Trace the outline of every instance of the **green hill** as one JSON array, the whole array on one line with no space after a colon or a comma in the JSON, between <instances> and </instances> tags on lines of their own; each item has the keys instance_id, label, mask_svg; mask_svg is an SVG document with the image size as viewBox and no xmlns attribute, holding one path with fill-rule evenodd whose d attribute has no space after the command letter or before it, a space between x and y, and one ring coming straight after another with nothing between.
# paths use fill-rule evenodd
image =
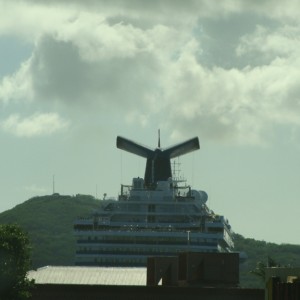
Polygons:
<instances>
[{"instance_id":1,"label":"green hill","mask_svg":"<svg viewBox=\"0 0 300 300\"><path fill-rule=\"evenodd\" d=\"M36 268L47 265L74 265L75 239L73 233L73 222L79 216L86 215L99 206L99 200L95 200L93 196L78 195L74 197L55 194L48 196L36 197L32 198L17 206L0 214L0 223L17 223L29 233L32 245L32 267Z\"/></svg>"},{"instance_id":2,"label":"green hill","mask_svg":"<svg viewBox=\"0 0 300 300\"><path fill-rule=\"evenodd\" d=\"M73 222L79 216L84 216L100 206L103 200L96 200L94 197L86 195L64 196L57 194L47 196L35 197L28 200L10 210L4 212L0 214L0 224L7 223L17 223L29 233L32 245L32 263L33 269L47 265L74 265L75 239L73 233ZM300 245L277 244L246 238L237 234L235 236L235 247L236 251L243 251L247 253L248 257L247 261L242 265L240 270L241 286L246 287L258 287L262 286L258 278L248 272L254 269L258 260L266 263L269 257L283 265L290 265L296 267L300 267Z\"/></svg>"},{"instance_id":3,"label":"green hill","mask_svg":"<svg viewBox=\"0 0 300 300\"><path fill-rule=\"evenodd\" d=\"M262 241L258 241L254 239L246 238L240 235L235 234L235 250L247 253L248 258L245 263L241 265L240 272L240 281L242 285L249 287L263 287L262 282L255 276L249 273L250 271L255 269L256 265L259 261L267 265L268 261L268 258L270 258L277 262L278 265L283 266L300 267L300 245L284 244L278 244Z\"/></svg>"}]
</instances>

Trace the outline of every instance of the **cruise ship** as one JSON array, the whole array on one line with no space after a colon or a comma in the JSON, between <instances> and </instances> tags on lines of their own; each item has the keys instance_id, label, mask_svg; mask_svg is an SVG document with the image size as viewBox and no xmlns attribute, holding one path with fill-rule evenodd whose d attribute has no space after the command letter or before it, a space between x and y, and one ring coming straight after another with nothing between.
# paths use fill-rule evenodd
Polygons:
<instances>
[{"instance_id":1,"label":"cruise ship","mask_svg":"<svg viewBox=\"0 0 300 300\"><path fill-rule=\"evenodd\" d=\"M144 178L133 178L131 185L121 185L121 190L117 200L99 200L99 210L93 212L89 217L79 218L74 222L74 230L76 238L76 247L75 264L81 266L147 266L147 257L160 256L175 256L183 252L232 252L234 247L232 230L227 220L221 215L216 214L208 208L207 203L208 196L206 192L194 189L184 181L178 179L171 167L171 160L187 153L200 149L199 139L196 137L176 145L164 149L160 147L160 138L158 138L158 146L154 149L137 143L123 137L118 136L116 142L117 148L145 158L146 162L145 174Z\"/></svg>"}]
</instances>

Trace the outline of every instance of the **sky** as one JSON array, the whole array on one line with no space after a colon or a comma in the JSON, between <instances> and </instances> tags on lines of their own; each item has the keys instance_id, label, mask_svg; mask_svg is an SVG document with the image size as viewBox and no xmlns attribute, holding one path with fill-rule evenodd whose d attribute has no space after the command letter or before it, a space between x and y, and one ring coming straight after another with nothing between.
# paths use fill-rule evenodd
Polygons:
<instances>
[{"instance_id":1,"label":"sky","mask_svg":"<svg viewBox=\"0 0 300 300\"><path fill-rule=\"evenodd\" d=\"M205 190L209 195L208 205L215 213L226 216L235 232L247 237L277 243L300 244L299 228L300 198L300 5L298 1L260 0L245 1L231 0L121 0L110 1L102 0L62 0L58 1L14 0L0 1L0 212L10 209L32 197L50 194L54 191L64 195L89 194L99 198L105 193L110 197L117 197L120 191L120 184L130 184L133 177L144 176L145 160L116 148L116 137L119 135L153 148L158 144L158 128L161 134L161 148L168 147L197 136L202 149L175 159L180 166L181 174L194 189Z\"/></svg>"}]
</instances>

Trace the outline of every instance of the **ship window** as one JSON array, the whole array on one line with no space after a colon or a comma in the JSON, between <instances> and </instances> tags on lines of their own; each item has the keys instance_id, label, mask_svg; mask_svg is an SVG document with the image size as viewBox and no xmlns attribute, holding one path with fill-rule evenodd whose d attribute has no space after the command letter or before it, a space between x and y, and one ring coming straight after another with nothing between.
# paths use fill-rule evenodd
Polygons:
<instances>
[{"instance_id":1,"label":"ship window","mask_svg":"<svg viewBox=\"0 0 300 300\"><path fill-rule=\"evenodd\" d=\"M148 212L155 212L155 204L150 204L148 207Z\"/></svg>"}]
</instances>

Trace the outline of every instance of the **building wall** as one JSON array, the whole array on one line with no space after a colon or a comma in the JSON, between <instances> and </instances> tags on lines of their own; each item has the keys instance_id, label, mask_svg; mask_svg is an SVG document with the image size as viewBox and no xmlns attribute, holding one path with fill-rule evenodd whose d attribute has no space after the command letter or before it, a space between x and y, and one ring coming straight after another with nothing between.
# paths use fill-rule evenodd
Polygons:
<instances>
[{"instance_id":1,"label":"building wall","mask_svg":"<svg viewBox=\"0 0 300 300\"><path fill-rule=\"evenodd\" d=\"M145 286L97 286L79 285L37 284L32 292L32 300L63 300L67 299L76 300L100 300L111 300L118 299L127 300L131 299L160 300L176 300L187 299L191 300L195 299L216 300L264 300L264 290L260 289L223 288L211 288L189 287L173 287L157 286L153 287Z\"/></svg>"}]
</instances>

